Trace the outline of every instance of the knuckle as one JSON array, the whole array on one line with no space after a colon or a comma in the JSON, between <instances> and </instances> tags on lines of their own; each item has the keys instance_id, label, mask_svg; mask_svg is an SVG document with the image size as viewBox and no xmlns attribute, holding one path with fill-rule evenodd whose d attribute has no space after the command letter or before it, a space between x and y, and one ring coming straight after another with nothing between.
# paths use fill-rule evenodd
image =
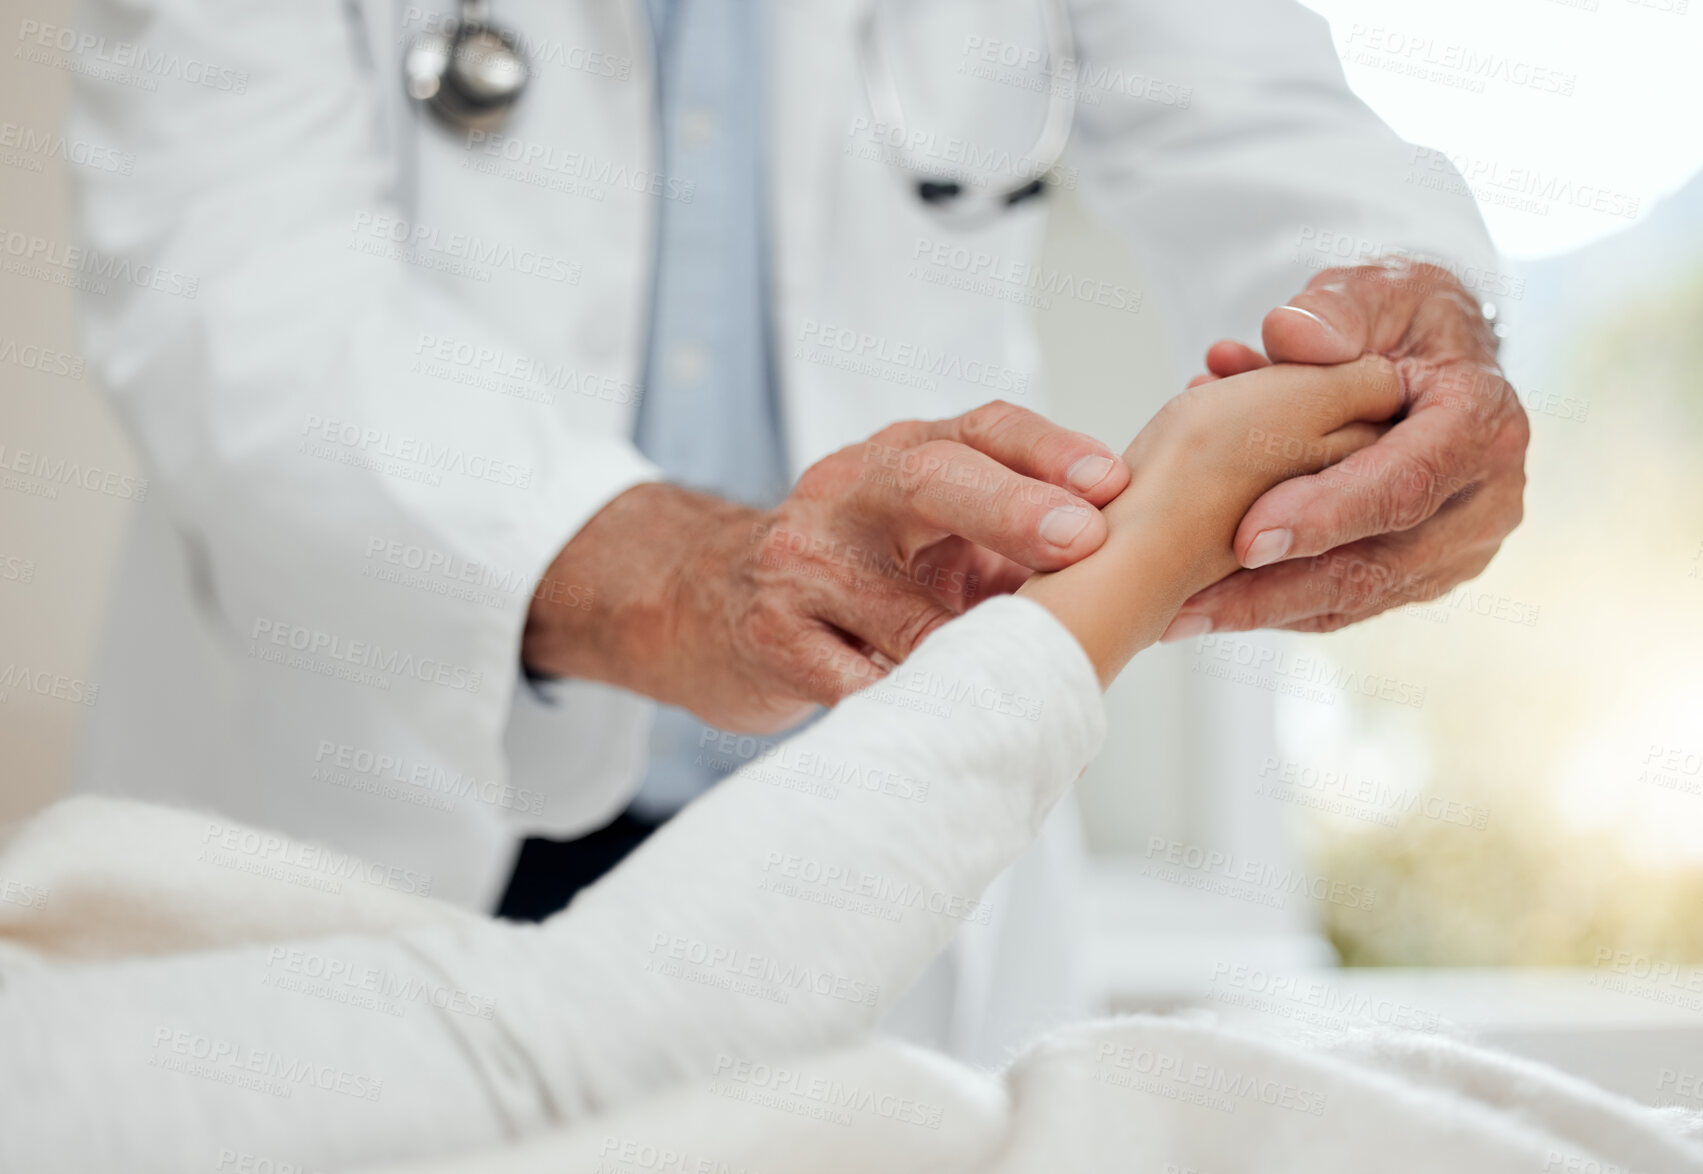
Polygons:
<instances>
[{"instance_id":1,"label":"knuckle","mask_svg":"<svg viewBox=\"0 0 1703 1174\"><path fill-rule=\"evenodd\" d=\"M1524 456L1528 448L1531 436L1531 429L1529 417L1514 395L1510 385L1507 399L1511 406L1503 415L1490 442L1489 448L1494 463L1523 468Z\"/></svg>"},{"instance_id":2,"label":"knuckle","mask_svg":"<svg viewBox=\"0 0 1703 1174\"><path fill-rule=\"evenodd\" d=\"M825 495L830 492L838 479L829 465L829 461L822 461L806 469L798 478L793 487L792 496L800 498L811 498Z\"/></svg>"},{"instance_id":3,"label":"knuckle","mask_svg":"<svg viewBox=\"0 0 1703 1174\"><path fill-rule=\"evenodd\" d=\"M1515 529L1523 522L1525 513L1523 499L1524 479L1522 475L1519 487L1515 493L1511 495L1509 503L1504 512L1501 521L1501 532L1498 538L1504 537Z\"/></svg>"},{"instance_id":4,"label":"knuckle","mask_svg":"<svg viewBox=\"0 0 1703 1174\"><path fill-rule=\"evenodd\" d=\"M1450 585L1451 587L1459 583L1475 578L1485 570L1493 559L1498 547L1492 546L1472 554L1464 565L1462 573Z\"/></svg>"},{"instance_id":5,"label":"knuckle","mask_svg":"<svg viewBox=\"0 0 1703 1174\"><path fill-rule=\"evenodd\" d=\"M1515 389L1498 367L1492 366L1481 366L1476 368L1484 373L1487 392L1486 399L1498 408L1504 417L1525 415L1524 408Z\"/></svg>"},{"instance_id":6,"label":"knuckle","mask_svg":"<svg viewBox=\"0 0 1703 1174\"><path fill-rule=\"evenodd\" d=\"M1466 544L1469 549L1485 548L1494 551L1508 535L1522 523L1524 516L1523 494L1525 479L1522 471L1513 477L1494 481L1482 500L1483 506L1475 510L1475 523Z\"/></svg>"},{"instance_id":7,"label":"knuckle","mask_svg":"<svg viewBox=\"0 0 1703 1174\"><path fill-rule=\"evenodd\" d=\"M831 454L807 468L797 479L788 497L798 500L833 500L849 496L870 473L879 471L885 455L897 450L872 440L863 444Z\"/></svg>"},{"instance_id":8,"label":"knuckle","mask_svg":"<svg viewBox=\"0 0 1703 1174\"><path fill-rule=\"evenodd\" d=\"M1426 454L1414 454L1404 462L1393 467L1383 489L1383 516L1392 530L1405 530L1417 525L1433 514L1437 502L1447 496L1445 472L1435 459Z\"/></svg>"},{"instance_id":9,"label":"knuckle","mask_svg":"<svg viewBox=\"0 0 1703 1174\"><path fill-rule=\"evenodd\" d=\"M1505 492L1499 488L1480 502L1469 503L1472 510L1470 527L1459 546L1462 551L1488 550L1492 552L1499 548L1502 542L1523 520L1524 510L1522 494L1518 488Z\"/></svg>"},{"instance_id":10,"label":"knuckle","mask_svg":"<svg viewBox=\"0 0 1703 1174\"><path fill-rule=\"evenodd\" d=\"M1413 528L1427 519L1431 513L1431 498L1428 492L1412 488L1396 486L1387 494L1384 515L1385 523L1390 531L1403 531Z\"/></svg>"},{"instance_id":11,"label":"knuckle","mask_svg":"<svg viewBox=\"0 0 1703 1174\"><path fill-rule=\"evenodd\" d=\"M924 425L921 421L911 419L896 422L888 425L877 432L870 438L870 442L893 448L908 448Z\"/></svg>"},{"instance_id":12,"label":"knuckle","mask_svg":"<svg viewBox=\"0 0 1703 1174\"><path fill-rule=\"evenodd\" d=\"M902 495L913 504L930 496L938 496L942 491L951 469L963 448L958 443L941 439L927 441L908 450L900 461L897 480Z\"/></svg>"},{"instance_id":13,"label":"knuckle","mask_svg":"<svg viewBox=\"0 0 1703 1174\"><path fill-rule=\"evenodd\" d=\"M993 400L978 406L961 417L961 433L971 442L994 442L1013 427L1019 425L1030 413L1004 400Z\"/></svg>"}]
</instances>

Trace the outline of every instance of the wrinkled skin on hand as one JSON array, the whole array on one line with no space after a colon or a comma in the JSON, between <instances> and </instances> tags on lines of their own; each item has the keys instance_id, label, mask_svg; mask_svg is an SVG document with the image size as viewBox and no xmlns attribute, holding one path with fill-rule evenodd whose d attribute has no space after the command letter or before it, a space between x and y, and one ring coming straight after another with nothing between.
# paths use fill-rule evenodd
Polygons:
<instances>
[{"instance_id":1,"label":"wrinkled skin on hand","mask_svg":"<svg viewBox=\"0 0 1703 1174\"><path fill-rule=\"evenodd\" d=\"M1234 548L1243 570L1191 597L1165 635L1169 641L1216 631L1280 628L1301 631L1332 631L1402 604L1434 599L1481 572L1522 517L1529 425L1524 411L1497 363L1496 340L1476 301L1447 270L1397 259L1384 264L1322 271L1288 304L1270 312L1262 324L1265 355L1232 340L1213 345L1200 383L1263 367L1270 362L1336 364L1374 353L1392 360L1404 384L1402 417L1380 440L1321 475L1297 478L1272 488L1253 505L1238 528Z\"/></svg>"},{"instance_id":2,"label":"wrinkled skin on hand","mask_svg":"<svg viewBox=\"0 0 1703 1174\"><path fill-rule=\"evenodd\" d=\"M822 460L804 472L788 498L773 511L750 510L669 485L641 485L615 499L567 544L544 582L589 586L590 609L551 608L534 601L523 643L523 659L534 671L609 681L684 708L723 728L760 732L781 729L879 678L933 630L986 596L1013 591L1034 571L1060 570L1099 548L1108 532L1100 510L1129 483L1128 468L1106 445L1009 404L993 402L951 420L902 422Z\"/></svg>"}]
</instances>

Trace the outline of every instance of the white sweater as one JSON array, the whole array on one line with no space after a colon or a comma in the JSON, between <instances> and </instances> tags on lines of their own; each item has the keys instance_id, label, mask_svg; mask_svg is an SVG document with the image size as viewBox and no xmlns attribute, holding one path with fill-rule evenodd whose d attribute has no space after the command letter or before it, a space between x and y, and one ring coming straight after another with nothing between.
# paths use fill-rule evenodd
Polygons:
<instances>
[{"instance_id":1,"label":"white sweater","mask_svg":"<svg viewBox=\"0 0 1703 1174\"><path fill-rule=\"evenodd\" d=\"M1099 748L1105 722L1095 673L1077 643L1045 610L1021 598L991 600L932 635L905 665L769 756L756 760L683 812L614 872L541 927L488 923L67 967L0 961L0 1170L157 1170L318 1169L484 1146L631 1102L668 1085L754 1060L826 1047L865 1031L946 943L995 875L1025 848L1049 809Z\"/></svg>"}]
</instances>

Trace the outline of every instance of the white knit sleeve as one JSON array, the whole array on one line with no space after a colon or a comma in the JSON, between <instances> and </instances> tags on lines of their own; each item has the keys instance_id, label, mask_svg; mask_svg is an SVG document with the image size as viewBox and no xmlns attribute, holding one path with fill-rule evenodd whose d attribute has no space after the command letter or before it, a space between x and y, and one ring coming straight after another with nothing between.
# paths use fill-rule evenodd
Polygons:
<instances>
[{"instance_id":1,"label":"white knit sleeve","mask_svg":"<svg viewBox=\"0 0 1703 1174\"><path fill-rule=\"evenodd\" d=\"M1047 611L1022 598L997 598L943 628L891 675L785 744L706 744L704 753L752 760L656 834L622 866L541 927L500 923L175 956L113 965L0 971L0 1098L12 1123L0 1133L0 1169L232 1169L230 1154L308 1169L452 1151L499 1141L620 1104L674 1082L756 1058L826 1046L865 1030L975 911L986 884L1028 844L1046 813L1098 749L1105 723L1095 673L1078 645Z\"/></svg>"}]
</instances>

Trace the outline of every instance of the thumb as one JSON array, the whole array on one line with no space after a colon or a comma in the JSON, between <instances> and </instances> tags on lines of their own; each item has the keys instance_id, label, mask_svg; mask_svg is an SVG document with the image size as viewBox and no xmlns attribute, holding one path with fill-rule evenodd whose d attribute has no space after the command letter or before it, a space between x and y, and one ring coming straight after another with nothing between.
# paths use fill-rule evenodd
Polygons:
<instances>
[{"instance_id":1,"label":"thumb","mask_svg":"<svg viewBox=\"0 0 1703 1174\"><path fill-rule=\"evenodd\" d=\"M1331 290L1309 289L1268 313L1262 324L1262 338L1266 351L1274 362L1328 365L1340 364L1359 358L1367 347L1367 330L1364 316L1352 300Z\"/></svg>"},{"instance_id":2,"label":"thumb","mask_svg":"<svg viewBox=\"0 0 1703 1174\"><path fill-rule=\"evenodd\" d=\"M1384 262L1324 271L1313 278L1306 289L1267 315L1263 324L1263 343L1273 363L1335 364L1351 361L1370 351L1388 354L1402 345L1426 301L1441 295L1458 303L1463 299L1471 301L1475 315L1477 304L1447 269L1424 263L1390 259Z\"/></svg>"}]
</instances>

